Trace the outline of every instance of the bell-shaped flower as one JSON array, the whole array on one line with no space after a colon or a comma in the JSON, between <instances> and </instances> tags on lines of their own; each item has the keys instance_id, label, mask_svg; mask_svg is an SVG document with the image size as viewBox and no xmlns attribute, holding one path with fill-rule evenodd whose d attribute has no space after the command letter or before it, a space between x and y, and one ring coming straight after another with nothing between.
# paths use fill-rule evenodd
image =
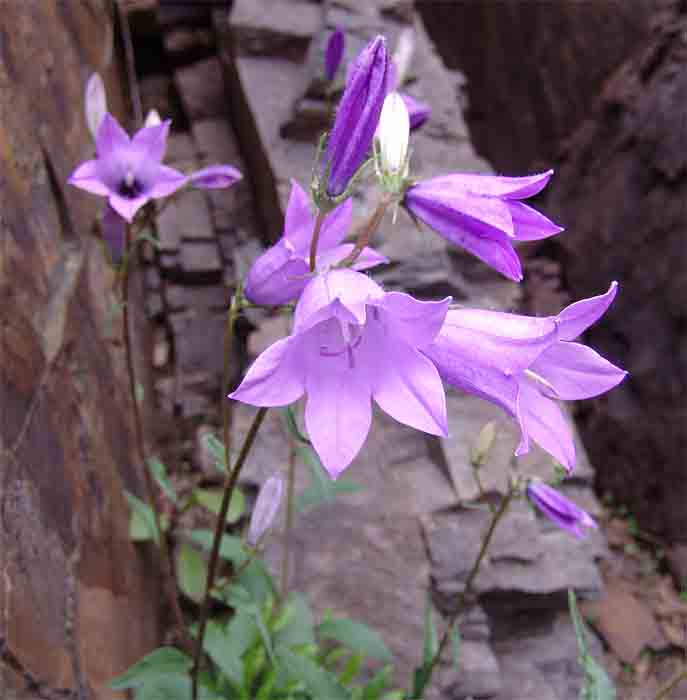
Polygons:
<instances>
[{"instance_id":1,"label":"bell-shaped flower","mask_svg":"<svg viewBox=\"0 0 687 700\"><path fill-rule=\"evenodd\" d=\"M292 335L276 342L258 357L231 398L254 406L281 406L291 404L306 394L305 425L313 445L330 475L335 478L351 463L363 445L371 425L373 399L382 410L400 422L431 434L445 436L447 431L444 389L438 371L422 352L433 340L442 326L450 301L419 301L406 294L397 292L385 293L380 286L361 273L348 269L335 269L315 277L304 290L296 308Z\"/></svg>"},{"instance_id":2,"label":"bell-shaped flower","mask_svg":"<svg viewBox=\"0 0 687 700\"><path fill-rule=\"evenodd\" d=\"M389 70L389 59L384 38L378 35L361 52L349 70L345 88L337 110L333 127L328 137L326 149L321 164L321 174L326 195L330 198L337 198L345 192L351 179L361 166L370 150L384 100L388 92Z\"/></svg>"},{"instance_id":3,"label":"bell-shaped flower","mask_svg":"<svg viewBox=\"0 0 687 700\"><path fill-rule=\"evenodd\" d=\"M554 317L532 317L485 310L457 309L449 311L440 333L425 353L434 363L442 377L450 385L494 403L504 409L520 425L521 439L515 454L520 455L528 452L530 439L535 441L570 472L575 465L575 450L572 431L555 400L587 399L605 393L622 381L626 372L612 364L586 345L572 341L604 314L616 295L618 285L614 281L607 293L571 304Z\"/></svg>"},{"instance_id":4,"label":"bell-shaped flower","mask_svg":"<svg viewBox=\"0 0 687 700\"><path fill-rule=\"evenodd\" d=\"M528 241L542 239L560 233L563 229L535 210L519 201L534 196L546 186L554 171L524 177L510 177L454 173L419 182L407 190L404 201L405 206L415 218L421 220L451 243L461 246L510 279L517 281L522 279L521 264L513 246L514 241Z\"/></svg>"},{"instance_id":5,"label":"bell-shaped flower","mask_svg":"<svg viewBox=\"0 0 687 700\"><path fill-rule=\"evenodd\" d=\"M529 499L543 514L559 527L565 530L581 540L588 535L585 529L595 529L599 527L587 512L546 484L538 480L531 480L528 485L526 491Z\"/></svg>"},{"instance_id":6,"label":"bell-shaped flower","mask_svg":"<svg viewBox=\"0 0 687 700\"><path fill-rule=\"evenodd\" d=\"M325 76L326 80L331 82L334 78L341 62L344 53L345 43L345 36L343 30L338 26L333 33L328 38L325 51Z\"/></svg>"},{"instance_id":7,"label":"bell-shaped flower","mask_svg":"<svg viewBox=\"0 0 687 700\"><path fill-rule=\"evenodd\" d=\"M138 210L150 200L165 197L172 194L189 182L199 187L225 187L236 181L241 174L229 166L211 166L189 177L169 167L162 165L171 121L167 120L159 124L141 128L131 139L109 112L103 118L98 129L96 141L96 158L82 163L70 176L68 183L94 194L106 197L110 206L127 222L131 223ZM224 169L222 177L216 172L207 173L215 168Z\"/></svg>"},{"instance_id":8,"label":"bell-shaped flower","mask_svg":"<svg viewBox=\"0 0 687 700\"><path fill-rule=\"evenodd\" d=\"M286 212L284 231L279 241L255 260L246 278L244 293L247 299L256 304L270 306L283 304L296 300L310 280L309 261L310 244L315 224L315 216L311 209L308 194L293 180ZM322 270L343 260L352 252L354 244L342 242L350 226L352 211L352 202L347 200L335 208L325 217L320 234L316 264L317 270ZM353 265L354 269L363 270L389 260L367 246Z\"/></svg>"}]
</instances>

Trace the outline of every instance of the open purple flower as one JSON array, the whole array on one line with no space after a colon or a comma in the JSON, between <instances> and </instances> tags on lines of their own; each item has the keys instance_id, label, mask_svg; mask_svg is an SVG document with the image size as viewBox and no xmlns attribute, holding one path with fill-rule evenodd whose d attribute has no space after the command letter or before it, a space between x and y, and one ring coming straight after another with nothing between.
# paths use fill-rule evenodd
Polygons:
<instances>
[{"instance_id":1,"label":"open purple flower","mask_svg":"<svg viewBox=\"0 0 687 700\"><path fill-rule=\"evenodd\" d=\"M558 526L580 539L586 537L587 533L583 528L592 529L599 527L589 514L548 485L538 480L531 480L527 487L527 495L531 502L548 518Z\"/></svg>"},{"instance_id":2,"label":"open purple flower","mask_svg":"<svg viewBox=\"0 0 687 700\"><path fill-rule=\"evenodd\" d=\"M70 184L95 194L107 197L111 207L128 222L132 221L137 211L151 199L168 196L183 186L188 179L182 173L161 164L166 147L166 142L170 124L169 120L155 126L141 128L131 139L108 112L103 119L98 130L96 141L96 158L80 165L69 178Z\"/></svg>"},{"instance_id":3,"label":"open purple flower","mask_svg":"<svg viewBox=\"0 0 687 700\"><path fill-rule=\"evenodd\" d=\"M572 432L556 401L586 399L602 394L619 384L627 373L609 362L589 347L572 341L604 314L616 295L617 283L613 281L607 293L571 304L554 317L537 318L485 310L458 309L449 311L441 331L435 340L424 352L434 363L443 379L453 386L494 403L510 414L519 424L522 437L515 455L525 454L529 449L529 439L535 441L569 471L575 466L575 450Z\"/></svg>"},{"instance_id":4,"label":"open purple flower","mask_svg":"<svg viewBox=\"0 0 687 700\"><path fill-rule=\"evenodd\" d=\"M434 435L447 435L444 389L438 371L422 352L437 335L447 312L450 298L435 302L419 301L404 293L387 293L367 276L349 269L337 269L317 276L306 287L297 305L292 335L275 343L258 357L231 398L254 406L283 406L294 402L306 393L305 424L314 447L332 478L336 478L351 462L362 447L370 428L373 398L381 409L400 422Z\"/></svg>"},{"instance_id":5,"label":"open purple flower","mask_svg":"<svg viewBox=\"0 0 687 700\"><path fill-rule=\"evenodd\" d=\"M246 278L245 295L251 302L267 306L284 304L297 299L310 280L309 261L309 251L315 223L315 216L311 210L308 194L293 180L292 188L286 212L284 232L279 241L259 257L253 264ZM324 220L320 235L316 262L318 270L322 270L343 260L352 252L354 244L341 244L350 226L352 211L352 202L347 200L331 211ZM363 270L388 261L385 257L366 246L354 265L354 269Z\"/></svg>"},{"instance_id":6,"label":"open purple flower","mask_svg":"<svg viewBox=\"0 0 687 700\"><path fill-rule=\"evenodd\" d=\"M332 81L334 78L341 62L343 56L345 45L345 36L343 30L338 26L328 39L325 51L325 76L327 81Z\"/></svg>"},{"instance_id":7,"label":"open purple flower","mask_svg":"<svg viewBox=\"0 0 687 700\"><path fill-rule=\"evenodd\" d=\"M352 177L363 163L371 147L383 103L388 91L389 81L389 59L384 38L378 35L361 52L349 70L346 85L336 113L334 125L328 137L326 150L321 165L321 173L325 182L326 193L331 199L344 193Z\"/></svg>"},{"instance_id":8,"label":"open purple flower","mask_svg":"<svg viewBox=\"0 0 687 700\"><path fill-rule=\"evenodd\" d=\"M510 177L454 173L419 182L407 190L404 203L413 216L425 223L450 242L461 246L510 279L517 281L522 280L522 268L512 242L543 239L559 233L564 230L535 210L519 201L537 194L546 186L554 171L550 170L544 173L523 177Z\"/></svg>"}]
</instances>

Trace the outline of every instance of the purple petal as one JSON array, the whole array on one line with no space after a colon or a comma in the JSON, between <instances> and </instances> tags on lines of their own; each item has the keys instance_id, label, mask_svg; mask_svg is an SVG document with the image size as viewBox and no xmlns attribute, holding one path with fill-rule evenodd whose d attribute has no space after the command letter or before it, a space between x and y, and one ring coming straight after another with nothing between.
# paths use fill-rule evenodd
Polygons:
<instances>
[{"instance_id":1,"label":"purple petal","mask_svg":"<svg viewBox=\"0 0 687 700\"><path fill-rule=\"evenodd\" d=\"M355 263L353 264L352 269L359 271L366 270L381 264L386 264L390 262L388 258L378 252L374 249L366 246L361 252Z\"/></svg>"},{"instance_id":2,"label":"purple petal","mask_svg":"<svg viewBox=\"0 0 687 700\"><path fill-rule=\"evenodd\" d=\"M123 197L115 193L111 193L108 200L111 207L128 222L131 223L139 209L145 205L149 201L149 197L146 195L131 199Z\"/></svg>"},{"instance_id":3,"label":"purple petal","mask_svg":"<svg viewBox=\"0 0 687 700\"><path fill-rule=\"evenodd\" d=\"M97 133L96 142L96 150L98 159L106 159L119 150L130 148L131 141L128 135L111 114L106 113L101 122Z\"/></svg>"},{"instance_id":4,"label":"purple petal","mask_svg":"<svg viewBox=\"0 0 687 700\"><path fill-rule=\"evenodd\" d=\"M126 245L126 221L107 203L102 214L101 222L102 232L112 263L117 266L120 263L124 253Z\"/></svg>"},{"instance_id":5,"label":"purple petal","mask_svg":"<svg viewBox=\"0 0 687 700\"><path fill-rule=\"evenodd\" d=\"M528 381L524 380L520 382L520 390L518 398L518 418L524 438L531 438L541 447L555 458L570 473L574 468L576 457L572 431L567 421L556 403L542 395L536 386L530 385ZM528 450L521 444L515 454L519 456Z\"/></svg>"},{"instance_id":6,"label":"purple petal","mask_svg":"<svg viewBox=\"0 0 687 700\"><path fill-rule=\"evenodd\" d=\"M539 481L531 481L527 488L527 494L529 498L541 511L547 517L558 526L579 538L586 536L581 527L592 528L598 528L597 524L587 513L554 489Z\"/></svg>"},{"instance_id":7,"label":"purple petal","mask_svg":"<svg viewBox=\"0 0 687 700\"><path fill-rule=\"evenodd\" d=\"M530 369L549 383L555 391L555 398L566 400L577 400L595 397L608 391L621 382L627 373L614 365L590 348L584 345L572 342L557 342L540 355L532 365Z\"/></svg>"},{"instance_id":8,"label":"purple petal","mask_svg":"<svg viewBox=\"0 0 687 700\"><path fill-rule=\"evenodd\" d=\"M337 71L342 59L345 45L345 36L341 28L338 26L328 39L325 54L325 76L328 81L332 81Z\"/></svg>"},{"instance_id":9,"label":"purple petal","mask_svg":"<svg viewBox=\"0 0 687 700\"><path fill-rule=\"evenodd\" d=\"M431 434L445 437L448 435L445 396L443 385L437 370L430 360L418 351L401 342L388 342L380 331L375 341L374 351L382 354L375 373L373 388L373 396L380 408L396 420L402 423Z\"/></svg>"},{"instance_id":10,"label":"purple petal","mask_svg":"<svg viewBox=\"0 0 687 700\"><path fill-rule=\"evenodd\" d=\"M346 243L324 250L318 254L316 263L318 269L323 271L343 261L354 249L354 244L350 243ZM371 248L365 247L356 261L352 266L352 269L359 271L371 268L389 262L387 258Z\"/></svg>"},{"instance_id":11,"label":"purple petal","mask_svg":"<svg viewBox=\"0 0 687 700\"><path fill-rule=\"evenodd\" d=\"M346 235L350 226L352 215L352 208L353 204L351 199L348 199L330 212L325 218L322 227L318 244L318 251L325 251L328 249L340 244Z\"/></svg>"},{"instance_id":12,"label":"purple petal","mask_svg":"<svg viewBox=\"0 0 687 700\"><path fill-rule=\"evenodd\" d=\"M214 165L202 169L195 172L190 175L189 180L192 185L199 188L208 189L221 189L229 187L242 178L242 174L236 168L226 165Z\"/></svg>"},{"instance_id":13,"label":"purple petal","mask_svg":"<svg viewBox=\"0 0 687 700\"><path fill-rule=\"evenodd\" d=\"M158 165L147 188L146 193L149 198L162 198L171 195L185 185L188 181L187 176L172 168L162 165Z\"/></svg>"},{"instance_id":14,"label":"purple petal","mask_svg":"<svg viewBox=\"0 0 687 700\"><path fill-rule=\"evenodd\" d=\"M99 160L89 160L77 167L68 180L68 183L79 188L94 194L107 197L110 193L110 188L100 179Z\"/></svg>"},{"instance_id":15,"label":"purple petal","mask_svg":"<svg viewBox=\"0 0 687 700\"><path fill-rule=\"evenodd\" d=\"M168 134L171 122L170 120L166 120L157 125L142 128L133 136L132 143L134 150L140 154L141 159L151 163L161 163L165 153Z\"/></svg>"},{"instance_id":16,"label":"purple petal","mask_svg":"<svg viewBox=\"0 0 687 700\"><path fill-rule=\"evenodd\" d=\"M305 410L305 422L308 434L325 468L334 480L347 467L359 452L369 432L372 413L370 388L364 374L349 365L346 353L338 356L324 357L318 354L309 364L307 382L307 400Z\"/></svg>"},{"instance_id":17,"label":"purple petal","mask_svg":"<svg viewBox=\"0 0 687 700\"><path fill-rule=\"evenodd\" d=\"M433 178L423 184L431 183L437 189L463 190L477 196L495 197L510 200L524 199L535 195L541 191L548 183L554 171L550 170L543 173L522 177L510 177L482 174L455 173Z\"/></svg>"},{"instance_id":18,"label":"purple petal","mask_svg":"<svg viewBox=\"0 0 687 700\"><path fill-rule=\"evenodd\" d=\"M287 303L297 298L310 280L308 265L303 259L293 257L291 252L287 249L283 240L265 251L253 264L247 276L244 292L246 297L252 302L260 305L273 306Z\"/></svg>"},{"instance_id":19,"label":"purple petal","mask_svg":"<svg viewBox=\"0 0 687 700\"><path fill-rule=\"evenodd\" d=\"M410 125L411 130L417 129L427 121L431 115L431 108L427 104L420 101L405 93L400 92L400 95L404 102L409 115Z\"/></svg>"},{"instance_id":20,"label":"purple petal","mask_svg":"<svg viewBox=\"0 0 687 700\"><path fill-rule=\"evenodd\" d=\"M524 241L539 240L561 233L564 229L554 223L534 209L520 202L508 202L507 205L511 215L516 239Z\"/></svg>"},{"instance_id":21,"label":"purple petal","mask_svg":"<svg viewBox=\"0 0 687 700\"><path fill-rule=\"evenodd\" d=\"M559 328L559 336L561 340L572 340L576 338L603 315L615 298L618 288L618 283L614 280L605 294L581 300L570 305L561 311L555 319Z\"/></svg>"},{"instance_id":22,"label":"purple petal","mask_svg":"<svg viewBox=\"0 0 687 700\"><path fill-rule=\"evenodd\" d=\"M444 322L452 298L447 296L444 300L434 301L420 301L403 292L391 292L373 303L382 313L381 318L393 336L394 342L399 340L412 347L423 349L432 342L440 331Z\"/></svg>"},{"instance_id":23,"label":"purple petal","mask_svg":"<svg viewBox=\"0 0 687 700\"><path fill-rule=\"evenodd\" d=\"M240 385L228 398L256 406L283 406L294 402L301 397L305 389L303 368L298 357L300 341L292 336L277 341L258 356L249 369Z\"/></svg>"},{"instance_id":24,"label":"purple petal","mask_svg":"<svg viewBox=\"0 0 687 700\"><path fill-rule=\"evenodd\" d=\"M310 243L314 229L315 217L311 207L310 200L307 194L295 180L291 180L291 190L286 210L283 237L291 244L294 253L306 257L309 253Z\"/></svg>"}]
</instances>

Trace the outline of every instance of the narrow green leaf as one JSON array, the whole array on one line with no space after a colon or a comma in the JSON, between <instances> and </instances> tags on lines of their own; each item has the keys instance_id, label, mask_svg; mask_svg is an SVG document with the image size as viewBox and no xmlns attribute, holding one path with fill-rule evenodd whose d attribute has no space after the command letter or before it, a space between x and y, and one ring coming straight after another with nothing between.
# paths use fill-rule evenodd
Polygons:
<instances>
[{"instance_id":1,"label":"narrow green leaf","mask_svg":"<svg viewBox=\"0 0 687 700\"><path fill-rule=\"evenodd\" d=\"M350 696L346 689L341 686L334 676L311 660L295 653L285 647L281 647L275 651L281 666L289 678L301 682L313 696L319 700L350 700Z\"/></svg>"},{"instance_id":2,"label":"narrow green leaf","mask_svg":"<svg viewBox=\"0 0 687 700\"><path fill-rule=\"evenodd\" d=\"M200 552L186 543L182 543L178 549L176 557L176 568L178 584L183 593L193 601L200 603L204 597L207 574L207 562Z\"/></svg>"},{"instance_id":3,"label":"narrow green leaf","mask_svg":"<svg viewBox=\"0 0 687 700\"><path fill-rule=\"evenodd\" d=\"M423 664L426 666L431 663L438 649L438 640L437 631L433 619L431 592L428 591L427 595L425 608L424 631L423 658Z\"/></svg>"},{"instance_id":4,"label":"narrow green leaf","mask_svg":"<svg viewBox=\"0 0 687 700\"><path fill-rule=\"evenodd\" d=\"M151 473L162 490L170 501L178 505L178 498L172 483L168 476L167 470L164 464L156 457L152 457L147 460L148 467Z\"/></svg>"},{"instance_id":5,"label":"narrow green leaf","mask_svg":"<svg viewBox=\"0 0 687 700\"><path fill-rule=\"evenodd\" d=\"M224 559L231 561L234 565L241 565L248 557L239 538L229 535L222 535L220 542L219 556ZM214 536L214 532L210 530L198 529L184 532L186 537L202 547L207 552L211 552Z\"/></svg>"},{"instance_id":6,"label":"narrow green leaf","mask_svg":"<svg viewBox=\"0 0 687 700\"><path fill-rule=\"evenodd\" d=\"M184 674L192 667L193 661L184 653L173 647L162 647L155 650L133 665L125 672L108 683L108 687L114 690L123 690L136 687L148 681L174 674Z\"/></svg>"},{"instance_id":7,"label":"narrow green leaf","mask_svg":"<svg viewBox=\"0 0 687 700\"><path fill-rule=\"evenodd\" d=\"M194 501L216 515L219 515L223 494L223 489L202 489L198 488L193 491ZM245 498L241 490L235 489L232 495L227 514L226 522L230 524L236 522L243 515L245 508Z\"/></svg>"},{"instance_id":8,"label":"narrow green leaf","mask_svg":"<svg viewBox=\"0 0 687 700\"><path fill-rule=\"evenodd\" d=\"M156 524L154 512L150 506L128 491L124 491L125 495L131 511L129 525L129 536L133 541L140 542L153 540L157 545L160 542Z\"/></svg>"},{"instance_id":9,"label":"narrow green leaf","mask_svg":"<svg viewBox=\"0 0 687 700\"><path fill-rule=\"evenodd\" d=\"M362 654L388 663L392 662L393 658L382 638L377 632L362 623L343 618L339 618L322 622L317 629L318 636L322 639L332 639L354 651Z\"/></svg>"},{"instance_id":10,"label":"narrow green leaf","mask_svg":"<svg viewBox=\"0 0 687 700\"><path fill-rule=\"evenodd\" d=\"M227 467L224 443L214 435L209 433L203 436L202 442L203 446L210 454L213 458L214 463L217 470L222 473L226 473Z\"/></svg>"}]
</instances>

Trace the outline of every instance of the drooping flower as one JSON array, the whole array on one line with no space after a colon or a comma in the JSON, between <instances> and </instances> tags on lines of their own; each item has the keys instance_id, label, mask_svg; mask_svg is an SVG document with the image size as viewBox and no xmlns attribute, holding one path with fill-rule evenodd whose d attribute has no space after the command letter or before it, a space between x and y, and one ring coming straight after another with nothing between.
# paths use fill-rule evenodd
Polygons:
<instances>
[{"instance_id":1,"label":"drooping flower","mask_svg":"<svg viewBox=\"0 0 687 700\"><path fill-rule=\"evenodd\" d=\"M412 131L422 126L431 116L431 109L429 105L414 98L407 93L399 92L400 95L405 105L409 115L410 129Z\"/></svg>"},{"instance_id":2,"label":"drooping flower","mask_svg":"<svg viewBox=\"0 0 687 700\"><path fill-rule=\"evenodd\" d=\"M384 100L388 91L389 61L384 38L378 35L361 52L349 70L346 85L338 107L333 127L327 139L327 145L321 165L321 175L324 181L324 188L328 197L334 198L343 194L353 176L363 163L370 150Z\"/></svg>"},{"instance_id":3,"label":"drooping flower","mask_svg":"<svg viewBox=\"0 0 687 700\"><path fill-rule=\"evenodd\" d=\"M345 36L343 30L338 26L328 39L325 51L325 77L327 81L332 81L334 78L341 62L343 56L345 45Z\"/></svg>"},{"instance_id":4,"label":"drooping flower","mask_svg":"<svg viewBox=\"0 0 687 700\"><path fill-rule=\"evenodd\" d=\"M162 165L170 123L169 119L157 125L141 128L131 139L113 117L108 112L103 118L98 130L96 141L96 158L83 163L72 173L68 183L97 195L107 197L108 203L122 218L131 223L138 210L150 200L165 197L172 194L189 182L199 187L226 187L240 178L240 173L229 166L211 166L189 177L169 167ZM216 170L212 172L216 168L222 169L222 178Z\"/></svg>"},{"instance_id":5,"label":"drooping flower","mask_svg":"<svg viewBox=\"0 0 687 700\"><path fill-rule=\"evenodd\" d=\"M250 302L268 306L284 304L297 299L310 280L309 261L310 244L315 224L315 216L312 211L307 193L293 180L292 188L286 212L284 231L279 241L259 257L253 264L247 276L244 292ZM325 218L320 235L316 262L318 271L341 261L349 255L354 247L352 243L341 244L350 226L352 211L352 202L347 200L332 210ZM359 270L367 269L388 260L369 247L364 249L353 267Z\"/></svg>"},{"instance_id":6,"label":"drooping flower","mask_svg":"<svg viewBox=\"0 0 687 700\"><path fill-rule=\"evenodd\" d=\"M605 359L589 347L572 341L604 314L616 295L617 283L613 281L607 293L571 304L556 316L538 318L485 310L457 309L449 311L440 333L425 353L434 363L443 379L453 386L494 403L502 408L519 423L522 438L515 454L520 455L528 452L530 439L535 441L570 472L575 465L575 450L572 431L555 400L585 399L603 394L621 382L627 373Z\"/></svg>"},{"instance_id":7,"label":"drooping flower","mask_svg":"<svg viewBox=\"0 0 687 700\"><path fill-rule=\"evenodd\" d=\"M266 532L271 526L278 512L282 497L283 489L283 480L280 474L277 473L269 477L263 484L259 491L257 499L251 517L247 541L250 546L255 547Z\"/></svg>"},{"instance_id":8,"label":"drooping flower","mask_svg":"<svg viewBox=\"0 0 687 700\"><path fill-rule=\"evenodd\" d=\"M362 447L370 428L373 398L381 409L400 422L434 435L447 435L444 388L436 368L422 352L436 336L446 315L450 298L440 301L419 301L404 293L387 293L367 276L349 269L336 269L317 276L305 288L296 308L292 335L276 342L258 357L231 398L254 406L279 406L291 404L306 393L305 424L314 447L332 478L336 478L351 462Z\"/></svg>"},{"instance_id":9,"label":"drooping flower","mask_svg":"<svg viewBox=\"0 0 687 700\"><path fill-rule=\"evenodd\" d=\"M450 242L461 246L510 279L517 281L522 280L522 268L512 242L543 239L559 233L564 230L535 210L519 201L537 194L546 186L554 171L550 171L525 177L510 177L453 173L419 182L407 190L404 203L413 216L425 223Z\"/></svg>"},{"instance_id":10,"label":"drooping flower","mask_svg":"<svg viewBox=\"0 0 687 700\"><path fill-rule=\"evenodd\" d=\"M527 495L530 501L547 517L558 526L580 539L586 537L588 533L583 528L589 529L598 527L590 515L574 503L546 484L538 480L531 480L527 487Z\"/></svg>"}]
</instances>

